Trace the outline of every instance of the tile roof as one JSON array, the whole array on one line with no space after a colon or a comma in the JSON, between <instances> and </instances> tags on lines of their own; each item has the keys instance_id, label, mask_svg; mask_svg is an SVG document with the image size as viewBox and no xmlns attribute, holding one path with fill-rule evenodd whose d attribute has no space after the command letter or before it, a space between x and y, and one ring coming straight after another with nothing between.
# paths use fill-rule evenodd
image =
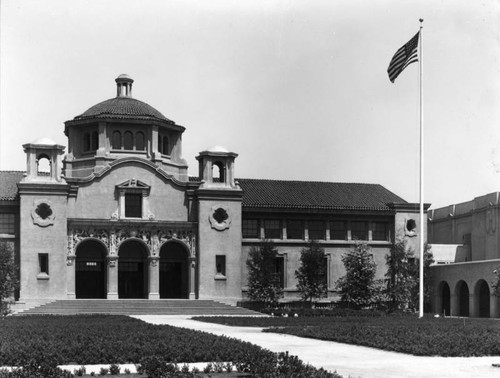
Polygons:
<instances>
[{"instance_id":1,"label":"tile roof","mask_svg":"<svg viewBox=\"0 0 500 378\"><path fill-rule=\"evenodd\" d=\"M25 175L25 172L19 171L0 171L0 200L13 200L17 199L18 195L18 189L17 185Z\"/></svg>"},{"instance_id":2,"label":"tile roof","mask_svg":"<svg viewBox=\"0 0 500 378\"><path fill-rule=\"evenodd\" d=\"M252 208L310 209L325 210L390 210L389 203L407 203L405 200L378 184L346 183L299 181L265 180L261 179L236 179L243 191L243 207Z\"/></svg>"},{"instance_id":3,"label":"tile roof","mask_svg":"<svg viewBox=\"0 0 500 378\"><path fill-rule=\"evenodd\" d=\"M73 120L79 120L91 118L107 118L130 119L156 119L169 122L170 123L174 123L158 111L151 106L143 102L133 98L127 97L117 97L99 103L93 106L80 115L76 116Z\"/></svg>"}]
</instances>

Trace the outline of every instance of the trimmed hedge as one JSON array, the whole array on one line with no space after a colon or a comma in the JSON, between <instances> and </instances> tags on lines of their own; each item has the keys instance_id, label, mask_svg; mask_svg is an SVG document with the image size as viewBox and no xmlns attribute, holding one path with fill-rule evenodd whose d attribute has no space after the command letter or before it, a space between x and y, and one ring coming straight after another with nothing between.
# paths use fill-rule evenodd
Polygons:
<instances>
[{"instance_id":1,"label":"trimmed hedge","mask_svg":"<svg viewBox=\"0 0 500 378\"><path fill-rule=\"evenodd\" d=\"M370 347L421 356L467 357L474 356L500 356L500 324L498 320L491 319L463 318L443 318L425 317L421 320L415 315L400 314L383 316L313 317L273 317L265 318L249 317L239 318L219 317L195 318L198 320L236 326L272 327L263 331L270 332L289 334L298 336ZM359 311L360 315L366 311Z\"/></svg>"},{"instance_id":2,"label":"trimmed hedge","mask_svg":"<svg viewBox=\"0 0 500 378\"><path fill-rule=\"evenodd\" d=\"M280 372L290 372L299 376L322 377L338 377L340 376L304 364L296 357L276 354L255 345L235 339L166 325L152 325L137 319L124 316L90 315L89 316L41 316L7 317L0 322L0 366L25 366L54 368L58 365L67 364L85 365L90 364L142 363L147 373L149 365L154 364L170 369L173 363L182 362L215 362L230 361L241 371L248 372L256 376L274 377L282 376ZM33 370L33 377L43 377ZM25 375L6 375L10 377L25 377ZM55 370L53 375L44 375L59 377Z\"/></svg>"}]
</instances>

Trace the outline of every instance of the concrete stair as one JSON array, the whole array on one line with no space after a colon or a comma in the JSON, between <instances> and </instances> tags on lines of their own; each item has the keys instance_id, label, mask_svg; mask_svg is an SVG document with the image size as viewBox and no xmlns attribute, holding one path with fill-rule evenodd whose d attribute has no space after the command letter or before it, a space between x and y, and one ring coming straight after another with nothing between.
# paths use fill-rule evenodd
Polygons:
<instances>
[{"instance_id":1,"label":"concrete stair","mask_svg":"<svg viewBox=\"0 0 500 378\"><path fill-rule=\"evenodd\" d=\"M76 300L58 300L19 312L17 315L39 315L44 314L65 315L88 314L143 315L187 315L200 316L204 315L213 316L217 315L240 316L255 316L263 314L254 311L210 300L192 300L174 299L156 300L134 299L111 300L99 299L78 299Z\"/></svg>"}]
</instances>

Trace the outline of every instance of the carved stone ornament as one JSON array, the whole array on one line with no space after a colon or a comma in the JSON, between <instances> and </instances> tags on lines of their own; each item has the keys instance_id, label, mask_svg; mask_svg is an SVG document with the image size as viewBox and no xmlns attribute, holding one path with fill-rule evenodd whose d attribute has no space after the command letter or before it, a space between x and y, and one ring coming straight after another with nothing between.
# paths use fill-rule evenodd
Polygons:
<instances>
[{"instance_id":1,"label":"carved stone ornament","mask_svg":"<svg viewBox=\"0 0 500 378\"><path fill-rule=\"evenodd\" d=\"M31 212L32 220L33 218L33 223L41 227L46 227L54 224L55 216L54 210L53 210L51 201L47 199L40 199L34 201L33 208Z\"/></svg>"},{"instance_id":2,"label":"carved stone ornament","mask_svg":"<svg viewBox=\"0 0 500 378\"><path fill-rule=\"evenodd\" d=\"M417 236L417 227L416 223L414 219L410 219L406 220L405 218L404 223L404 235L409 237L413 237Z\"/></svg>"},{"instance_id":3,"label":"carved stone ornament","mask_svg":"<svg viewBox=\"0 0 500 378\"><path fill-rule=\"evenodd\" d=\"M222 206L218 205L212 207L209 217L209 221L212 228L221 231L225 230L229 228L231 224L231 219L228 210Z\"/></svg>"}]
</instances>

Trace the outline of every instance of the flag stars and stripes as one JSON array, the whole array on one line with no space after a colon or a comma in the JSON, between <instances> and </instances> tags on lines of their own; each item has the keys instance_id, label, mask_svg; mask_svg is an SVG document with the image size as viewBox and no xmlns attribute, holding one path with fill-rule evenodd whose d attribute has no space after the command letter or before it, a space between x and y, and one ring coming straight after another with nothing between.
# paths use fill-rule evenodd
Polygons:
<instances>
[{"instance_id":1,"label":"flag stars and stripes","mask_svg":"<svg viewBox=\"0 0 500 378\"><path fill-rule=\"evenodd\" d=\"M410 64L418 61L418 55L417 51L420 31L415 36L411 39L396 52L391 60L391 61L387 70L389 77L390 81L394 83L395 80L404 69Z\"/></svg>"}]
</instances>

